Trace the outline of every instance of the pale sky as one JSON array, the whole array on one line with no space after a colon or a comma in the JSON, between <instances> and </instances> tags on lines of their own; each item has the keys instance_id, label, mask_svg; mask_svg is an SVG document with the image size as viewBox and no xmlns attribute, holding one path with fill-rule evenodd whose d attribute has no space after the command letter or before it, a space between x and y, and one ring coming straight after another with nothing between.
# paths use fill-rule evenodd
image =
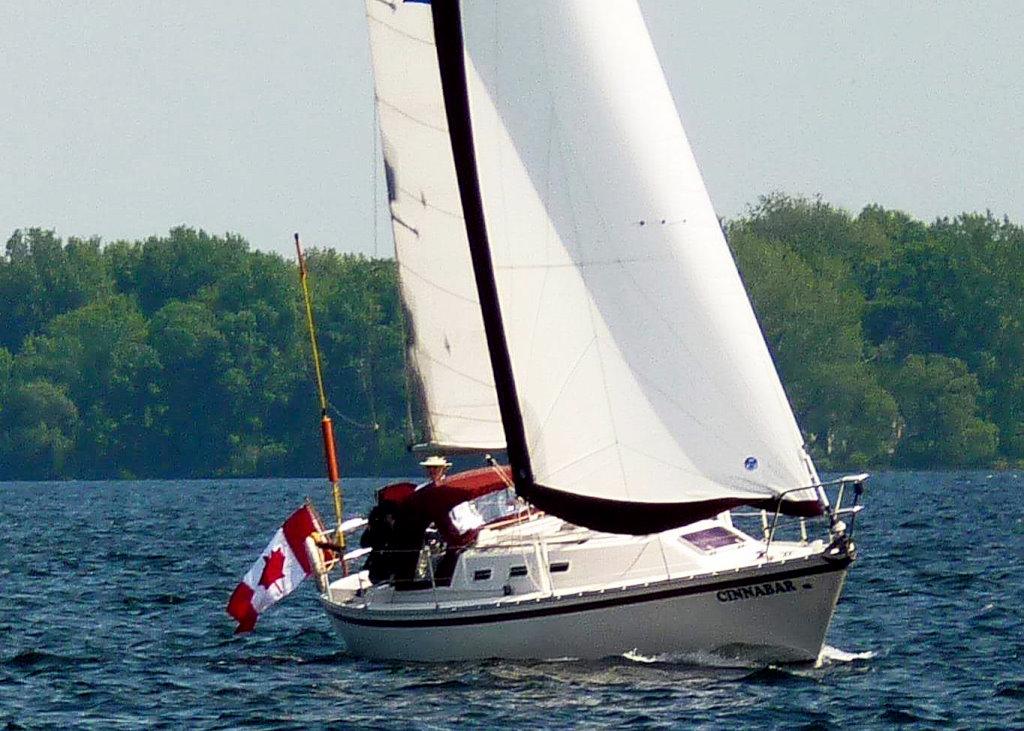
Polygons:
<instances>
[{"instance_id":1,"label":"pale sky","mask_svg":"<svg viewBox=\"0 0 1024 731\"><path fill-rule=\"evenodd\" d=\"M362 0L163 2L152 0L2 0L0 12L0 245L16 227L53 227L62 235L139 239L183 223L215 233L239 232L258 248L291 254L290 233L299 229L307 244L389 256L392 250L378 177L368 48ZM733 217L768 190L817 195L855 211L872 201L925 218L986 208L1024 224L1024 3L1017 0L880 1L776 0L769 2L640 0L651 34L718 214Z\"/></svg>"}]
</instances>

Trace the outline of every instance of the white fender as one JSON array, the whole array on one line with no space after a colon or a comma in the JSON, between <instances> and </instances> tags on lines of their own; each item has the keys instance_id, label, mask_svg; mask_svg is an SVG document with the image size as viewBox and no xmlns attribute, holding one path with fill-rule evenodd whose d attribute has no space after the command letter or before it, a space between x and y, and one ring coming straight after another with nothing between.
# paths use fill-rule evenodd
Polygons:
<instances>
[{"instance_id":1,"label":"white fender","mask_svg":"<svg viewBox=\"0 0 1024 731\"><path fill-rule=\"evenodd\" d=\"M305 547L316 582L318 590L322 594L326 593L328 589L328 583L327 574L321 550L316 544L313 536L307 536L305 539Z\"/></svg>"}]
</instances>

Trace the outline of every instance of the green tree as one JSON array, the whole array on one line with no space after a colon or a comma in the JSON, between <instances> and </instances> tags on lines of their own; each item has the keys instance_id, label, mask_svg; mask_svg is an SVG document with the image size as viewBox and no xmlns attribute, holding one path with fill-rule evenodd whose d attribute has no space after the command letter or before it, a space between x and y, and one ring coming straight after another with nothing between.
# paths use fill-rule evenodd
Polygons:
<instances>
[{"instance_id":1,"label":"green tree","mask_svg":"<svg viewBox=\"0 0 1024 731\"><path fill-rule=\"evenodd\" d=\"M997 426L979 417L977 400L980 390L976 377L968 371L966 364L958 359L933 354L921 355L909 355L894 373L890 382L905 421L904 431L896 455L897 464L910 467L922 467L937 464L952 466L967 466L984 464L994 456L998 442Z\"/></svg>"},{"instance_id":2,"label":"green tree","mask_svg":"<svg viewBox=\"0 0 1024 731\"><path fill-rule=\"evenodd\" d=\"M134 296L145 314L150 315L171 300L187 300L197 296L245 266L245 260L251 256L246 242L240 237L230 234L223 237L212 236L203 231L185 227L176 227L165 237L151 237L140 244L116 246L111 252L112 268L119 290Z\"/></svg>"},{"instance_id":3,"label":"green tree","mask_svg":"<svg viewBox=\"0 0 1024 731\"><path fill-rule=\"evenodd\" d=\"M3 410L0 414L0 475L7 479L57 479L69 476L66 466L67 459L75 449L75 436L79 426L78 410L61 387L44 380L35 380L11 387L6 396Z\"/></svg>"},{"instance_id":4,"label":"green tree","mask_svg":"<svg viewBox=\"0 0 1024 731\"><path fill-rule=\"evenodd\" d=\"M59 385L82 417L77 436L77 450L70 462L75 475L90 477L108 476L113 465L118 472L137 473L145 470L147 458L145 446L154 415L153 377L159 366L153 352L146 343L147 323L132 300L121 294L101 299L56 317L47 324L44 334L28 338L15 364L22 381L41 379Z\"/></svg>"},{"instance_id":5,"label":"green tree","mask_svg":"<svg viewBox=\"0 0 1024 731\"><path fill-rule=\"evenodd\" d=\"M408 432L405 392L404 337L398 294L396 263L388 260L371 260L361 256L339 255L332 251L312 251L308 258L330 399L337 422L343 460L348 471L377 473L411 463L406 450ZM306 386L304 391L312 403L310 387Z\"/></svg>"},{"instance_id":6,"label":"green tree","mask_svg":"<svg viewBox=\"0 0 1024 731\"><path fill-rule=\"evenodd\" d=\"M62 240L43 228L17 231L9 238L0 265L0 477L322 475L317 402L295 264L279 256L251 251L243 238L181 227L143 241ZM988 214L967 214L926 223L873 204L854 216L825 202L772 194L726 226L728 238L810 450L821 467L971 465L1024 460L1024 228ZM405 448L416 432L406 394L405 344L395 262L312 250L309 261L328 395L345 474L403 473L414 465Z\"/></svg>"},{"instance_id":7,"label":"green tree","mask_svg":"<svg viewBox=\"0 0 1024 731\"><path fill-rule=\"evenodd\" d=\"M870 214L887 222L894 245L892 257L878 268L869 292L870 300L865 317L865 330L884 360L898 364L910 355L934 353L962 360L977 378L981 391L977 398L981 414L999 427L1001 452L1008 458L1024 458L1024 444L1019 437L1021 418L1020 380L1024 377L1024 232L1020 227L988 215L966 214L925 226L901 214L874 209Z\"/></svg>"},{"instance_id":8,"label":"green tree","mask_svg":"<svg viewBox=\"0 0 1024 731\"><path fill-rule=\"evenodd\" d=\"M16 230L6 244L6 255L0 258L0 313L0 345L16 353L26 336L40 332L53 317L80 307L97 298L111 293L113 284L105 271L98 239L83 240L71 238L65 246L53 231L34 228L24 231Z\"/></svg>"},{"instance_id":9,"label":"green tree","mask_svg":"<svg viewBox=\"0 0 1024 731\"><path fill-rule=\"evenodd\" d=\"M225 400L218 383L225 370L227 344L218 327L216 316L205 303L171 300L154 314L150 323L149 341L161 366L157 379L158 407L154 428L155 437L151 449L152 467L159 475L196 477L222 472L227 450L227 436L224 432L225 408Z\"/></svg>"},{"instance_id":10,"label":"green tree","mask_svg":"<svg viewBox=\"0 0 1024 731\"><path fill-rule=\"evenodd\" d=\"M12 379L13 375L14 359L11 353L6 349L0 346L0 423L2 423L3 415L13 383Z\"/></svg>"},{"instance_id":11,"label":"green tree","mask_svg":"<svg viewBox=\"0 0 1024 731\"><path fill-rule=\"evenodd\" d=\"M764 242L782 244L801 258L819 278L830 280L836 287L855 290L858 280L867 276L890 255L892 243L885 230L869 217L854 219L845 211L829 204L818 198L811 200L774 193L762 197L748 214L733 224Z\"/></svg>"},{"instance_id":12,"label":"green tree","mask_svg":"<svg viewBox=\"0 0 1024 731\"><path fill-rule=\"evenodd\" d=\"M748 217L732 223L727 230L729 240L763 330L811 453L824 469L886 463L894 449L899 418L895 402L879 382L861 331L862 294L849 280L853 256L836 256L828 252L843 246L811 233L818 224L844 238L847 247L855 238L849 218L819 203L814 204L786 199L770 199Z\"/></svg>"}]
</instances>

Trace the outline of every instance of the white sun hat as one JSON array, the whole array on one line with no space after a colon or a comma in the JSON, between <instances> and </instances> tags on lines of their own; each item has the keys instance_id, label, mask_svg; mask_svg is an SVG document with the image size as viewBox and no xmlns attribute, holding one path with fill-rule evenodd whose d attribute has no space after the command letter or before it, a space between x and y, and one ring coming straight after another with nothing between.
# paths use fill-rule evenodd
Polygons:
<instances>
[{"instance_id":1,"label":"white sun hat","mask_svg":"<svg viewBox=\"0 0 1024 731\"><path fill-rule=\"evenodd\" d=\"M444 457L439 455L434 455L420 462L420 466L427 468L442 467L446 468L451 467L451 463Z\"/></svg>"}]
</instances>

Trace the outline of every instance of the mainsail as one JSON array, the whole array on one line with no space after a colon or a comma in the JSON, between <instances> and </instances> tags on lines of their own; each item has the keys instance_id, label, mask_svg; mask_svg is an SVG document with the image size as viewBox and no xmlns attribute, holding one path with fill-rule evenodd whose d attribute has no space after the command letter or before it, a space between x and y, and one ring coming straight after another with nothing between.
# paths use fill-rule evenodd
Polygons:
<instances>
[{"instance_id":1,"label":"mainsail","mask_svg":"<svg viewBox=\"0 0 1024 731\"><path fill-rule=\"evenodd\" d=\"M376 98L402 298L409 337L408 358L414 389L422 399L431 444L441 449L503 449L504 438L473 275L445 115L429 5L366 0Z\"/></svg>"},{"instance_id":2,"label":"mainsail","mask_svg":"<svg viewBox=\"0 0 1024 731\"><path fill-rule=\"evenodd\" d=\"M428 201L460 213L461 230L423 205L416 223L418 248L411 246L401 183L393 206L398 257L405 269L410 251L423 255L427 223L448 224L430 237L431 255L445 258L440 288L467 293L457 276L471 276L464 246L471 251L482 316L442 309L411 292L403 274L403 289L418 329L419 306L434 307L436 330L458 331L467 344L455 367L477 370L483 362L483 322L517 489L532 502L574 522L605 530L646 533L698 519L740 504L774 506L781 493L818 481L698 171L635 0L561 0L551 3L386 3L370 0L371 28L385 21L405 31L407 40L391 39L390 51L374 46L375 70L403 68L403 79L377 85L390 166L406 179L404 155L415 156L414 179L439 178ZM819 511L817 490L787 494L783 511L812 514ZM421 364L428 402L444 390ZM404 122L383 118L404 94L416 102L402 101ZM418 43L416 56L396 45ZM420 156L412 144L437 147ZM429 68L435 79L411 78ZM437 49L422 41L433 33Z\"/></svg>"}]
</instances>

